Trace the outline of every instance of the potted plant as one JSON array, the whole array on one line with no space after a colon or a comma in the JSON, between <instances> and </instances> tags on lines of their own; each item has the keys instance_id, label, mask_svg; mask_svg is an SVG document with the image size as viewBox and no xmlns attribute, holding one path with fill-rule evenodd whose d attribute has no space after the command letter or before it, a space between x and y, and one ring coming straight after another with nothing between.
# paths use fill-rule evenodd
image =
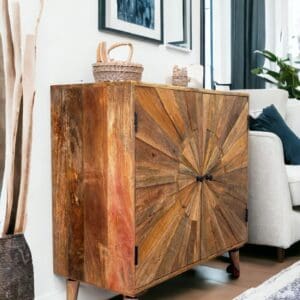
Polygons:
<instances>
[{"instance_id":1,"label":"potted plant","mask_svg":"<svg viewBox=\"0 0 300 300\"><path fill-rule=\"evenodd\" d=\"M268 82L275 85L280 89L286 90L289 94L289 98L300 100L300 84L299 73L300 69L299 69L292 65L289 58L282 59L277 56L273 53L267 50L259 51L258 50L254 52L263 56L267 59L272 63L276 64L277 68L277 71L275 71L265 67L260 67L252 69L252 74L256 75L262 78Z\"/></svg>"},{"instance_id":2,"label":"potted plant","mask_svg":"<svg viewBox=\"0 0 300 300\"><path fill-rule=\"evenodd\" d=\"M0 216L4 217L0 221L0 299L7 300L30 300L34 299L33 267L31 253L28 245L24 236L26 215L26 209L32 138L32 119L35 94L36 39L38 26L43 6L43 1L41 1L41 9L37 22L35 34L26 36L23 49L21 45L22 41L20 14L20 6L18 2L13 2L9 7L9 0L2 0L1 13L4 74L5 82L5 156L4 175L1 196L1 209Z\"/></svg>"}]
</instances>

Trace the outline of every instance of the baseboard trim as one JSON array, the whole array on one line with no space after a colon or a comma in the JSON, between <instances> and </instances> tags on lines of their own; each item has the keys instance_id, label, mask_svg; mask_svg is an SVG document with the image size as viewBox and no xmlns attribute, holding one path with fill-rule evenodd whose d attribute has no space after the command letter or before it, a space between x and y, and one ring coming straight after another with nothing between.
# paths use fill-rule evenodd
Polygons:
<instances>
[{"instance_id":1,"label":"baseboard trim","mask_svg":"<svg viewBox=\"0 0 300 300\"><path fill-rule=\"evenodd\" d=\"M66 294L65 295L65 290L63 290L56 292L47 294L42 296L36 297L35 296L35 300L65 300Z\"/></svg>"}]
</instances>

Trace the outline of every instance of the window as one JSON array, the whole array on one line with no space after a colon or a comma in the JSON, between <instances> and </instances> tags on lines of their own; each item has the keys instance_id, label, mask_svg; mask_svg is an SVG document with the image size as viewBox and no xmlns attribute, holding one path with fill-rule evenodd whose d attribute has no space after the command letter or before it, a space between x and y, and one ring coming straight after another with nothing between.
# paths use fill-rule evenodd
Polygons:
<instances>
[{"instance_id":1,"label":"window","mask_svg":"<svg viewBox=\"0 0 300 300\"><path fill-rule=\"evenodd\" d=\"M298 0L289 0L289 16L288 43L289 43L288 48L289 54L292 60L292 61L296 61L300 62L300 1Z\"/></svg>"}]
</instances>

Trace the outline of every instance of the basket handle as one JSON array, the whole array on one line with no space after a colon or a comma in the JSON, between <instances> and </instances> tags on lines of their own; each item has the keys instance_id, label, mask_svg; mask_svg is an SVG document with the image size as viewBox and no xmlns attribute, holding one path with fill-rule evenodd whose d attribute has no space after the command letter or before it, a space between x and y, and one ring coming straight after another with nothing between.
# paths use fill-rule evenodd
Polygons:
<instances>
[{"instance_id":1,"label":"basket handle","mask_svg":"<svg viewBox=\"0 0 300 300\"><path fill-rule=\"evenodd\" d=\"M106 48L107 46L106 47L106 42L100 42L97 49L97 62L99 63L104 62L102 63L107 63L108 61Z\"/></svg>"},{"instance_id":2,"label":"basket handle","mask_svg":"<svg viewBox=\"0 0 300 300\"><path fill-rule=\"evenodd\" d=\"M110 57L110 53L112 50L121 46L128 46L129 48L129 54L126 62L130 63L132 59L133 53L133 45L130 43L116 43L112 45L107 51L107 56L110 62L111 61L113 60Z\"/></svg>"}]
</instances>

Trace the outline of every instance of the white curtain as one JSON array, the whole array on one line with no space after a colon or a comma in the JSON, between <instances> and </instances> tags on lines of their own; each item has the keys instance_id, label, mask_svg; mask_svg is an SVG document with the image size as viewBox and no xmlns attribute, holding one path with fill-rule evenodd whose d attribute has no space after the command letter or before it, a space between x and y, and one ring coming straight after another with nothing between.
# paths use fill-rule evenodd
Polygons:
<instances>
[{"instance_id":1,"label":"white curtain","mask_svg":"<svg viewBox=\"0 0 300 300\"><path fill-rule=\"evenodd\" d=\"M267 32L266 49L267 49L282 57L287 57L287 55L291 55L294 57L300 54L299 44L300 42L300 0L266 0L266 27Z\"/></svg>"},{"instance_id":2,"label":"white curtain","mask_svg":"<svg viewBox=\"0 0 300 300\"><path fill-rule=\"evenodd\" d=\"M300 0L266 0L266 49L271 51L281 58L291 58L293 62L300 59ZM265 66L272 69L278 69L275 65L266 60ZM267 88L274 87L267 83Z\"/></svg>"},{"instance_id":3,"label":"white curtain","mask_svg":"<svg viewBox=\"0 0 300 300\"><path fill-rule=\"evenodd\" d=\"M300 59L300 1L298 0L289 0L289 24L288 22L289 30L289 52L291 56L294 61L299 61Z\"/></svg>"},{"instance_id":4,"label":"white curtain","mask_svg":"<svg viewBox=\"0 0 300 300\"><path fill-rule=\"evenodd\" d=\"M214 80L219 83L224 84L231 83L231 0L213 0L213 21L214 43L214 49L213 53L214 65Z\"/></svg>"},{"instance_id":5,"label":"white curtain","mask_svg":"<svg viewBox=\"0 0 300 300\"><path fill-rule=\"evenodd\" d=\"M272 52L281 57L287 56L288 52L289 36L288 32L289 8L288 4L290 0L266 0L266 49Z\"/></svg>"}]
</instances>

